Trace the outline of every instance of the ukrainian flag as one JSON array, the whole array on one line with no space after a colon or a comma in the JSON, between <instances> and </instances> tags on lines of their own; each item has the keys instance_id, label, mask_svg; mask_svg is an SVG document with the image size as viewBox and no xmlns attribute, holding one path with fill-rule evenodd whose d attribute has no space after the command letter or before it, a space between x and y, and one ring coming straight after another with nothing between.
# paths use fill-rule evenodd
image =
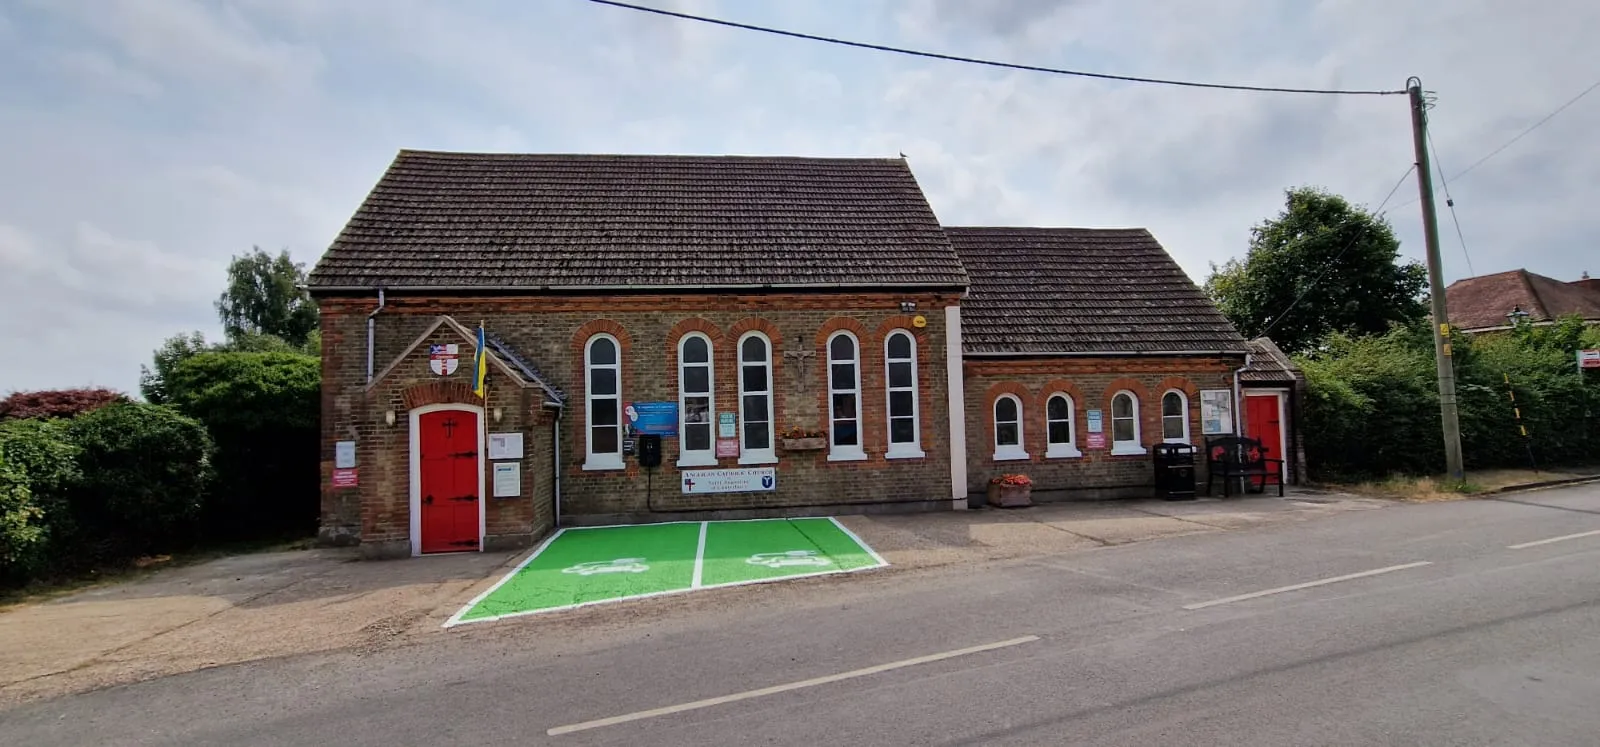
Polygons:
<instances>
[{"instance_id":1,"label":"ukrainian flag","mask_svg":"<svg viewBox=\"0 0 1600 747\"><path fill-rule=\"evenodd\" d=\"M487 367L486 352L485 331L481 321L477 331L476 348L474 359L473 393L482 399L485 395Z\"/></svg>"}]
</instances>

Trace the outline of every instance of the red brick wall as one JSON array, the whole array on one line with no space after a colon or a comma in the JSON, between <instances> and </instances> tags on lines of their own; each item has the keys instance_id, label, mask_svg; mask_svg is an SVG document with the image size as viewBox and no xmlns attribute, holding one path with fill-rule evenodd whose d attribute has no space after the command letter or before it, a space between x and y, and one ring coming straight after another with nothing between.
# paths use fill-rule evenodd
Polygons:
<instances>
[{"instance_id":1,"label":"red brick wall","mask_svg":"<svg viewBox=\"0 0 1600 747\"><path fill-rule=\"evenodd\" d=\"M950 499L944 308L958 300L950 294L774 294L709 296L391 297L377 320L375 370L380 372L443 313L470 328L480 321L522 353L570 397L561 433L562 509L565 516L651 515L646 499L646 476L630 456L623 471L584 471L583 347L591 333L607 331L622 343L622 401L677 401L677 340L690 330L706 333L713 342L716 412L737 412L736 343L741 333L755 328L766 332L772 341L775 427L827 428L825 338L835 329L849 329L860 337L863 430L867 461L827 462L827 451L779 453L777 488L774 492L683 496L679 486L676 438L663 439L663 465L653 477L652 501L657 511L782 509L843 503L911 502ZM362 465L383 464L383 475L364 480L360 492L324 489L323 534L326 540L394 541L408 537L409 443L403 392L407 387L440 379L428 370L424 346L370 393L365 392L365 317L375 307L375 298L320 298L323 332L324 459L331 472L334 442L357 432ZM920 427L924 459L884 459L887 441L883 344L886 334L900 327L917 338ZM491 376L490 407L503 406L507 419L493 430L523 428L530 456L523 486L549 490L550 470L532 457L536 443L548 448L550 428L534 416L543 398L535 389L514 397L504 376ZM490 531L538 533L548 523L538 500L490 511ZM796 391L796 360L783 355L801 344L814 353L804 364L805 391ZM470 378L470 342L457 377ZM383 412L397 410L396 426L383 426ZM914 315L900 312L903 300L917 303ZM718 467L738 467L736 458L723 458ZM914 328L913 315L925 316L926 327Z\"/></svg>"},{"instance_id":2,"label":"red brick wall","mask_svg":"<svg viewBox=\"0 0 1600 747\"><path fill-rule=\"evenodd\" d=\"M964 363L969 492L973 500L982 500L989 479L1006 473L1025 473L1035 481L1034 492L1044 498L1094 498L1151 495L1153 484L1152 456L1111 456L1111 398L1121 389L1138 395L1141 443L1147 448L1161 441L1160 397L1169 389L1183 390L1188 398L1190 442L1202 447L1199 396L1200 389L1232 389L1232 373L1243 364L1243 355L1237 358L1186 357L1102 357L1015 359L969 359ZM1014 394L1022 401L1023 439L1027 460L995 460L993 409L995 399L1002 394ZM1081 457L1046 458L1046 400L1057 391L1069 394L1074 402L1075 438ZM1102 410L1106 448L1088 449L1086 410ZM1197 454L1197 480L1205 482L1203 454Z\"/></svg>"}]
</instances>

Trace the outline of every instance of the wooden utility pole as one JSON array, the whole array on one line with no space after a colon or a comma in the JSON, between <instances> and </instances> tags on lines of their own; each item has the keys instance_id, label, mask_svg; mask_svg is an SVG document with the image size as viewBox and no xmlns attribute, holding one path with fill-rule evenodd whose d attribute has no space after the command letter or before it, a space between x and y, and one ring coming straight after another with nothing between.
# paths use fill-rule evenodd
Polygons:
<instances>
[{"instance_id":1,"label":"wooden utility pole","mask_svg":"<svg viewBox=\"0 0 1600 747\"><path fill-rule=\"evenodd\" d=\"M1464 472L1449 325L1438 238L1437 219L1428 154L1425 104L1420 79L1412 76L1407 83L1411 109L1416 165L1422 212L1427 265L1429 280L1439 396L1447 470L1451 480L1464 481Z\"/></svg>"}]
</instances>

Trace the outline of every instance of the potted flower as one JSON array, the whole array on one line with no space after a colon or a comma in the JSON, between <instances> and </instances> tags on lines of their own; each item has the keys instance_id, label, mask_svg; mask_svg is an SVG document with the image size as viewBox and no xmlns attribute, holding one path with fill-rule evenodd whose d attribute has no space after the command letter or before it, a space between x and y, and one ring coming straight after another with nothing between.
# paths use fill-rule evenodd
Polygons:
<instances>
[{"instance_id":1,"label":"potted flower","mask_svg":"<svg viewBox=\"0 0 1600 747\"><path fill-rule=\"evenodd\" d=\"M781 434L781 444L783 449L787 451L814 451L826 448L826 433L820 430L803 428L799 426L793 426Z\"/></svg>"},{"instance_id":2,"label":"potted flower","mask_svg":"<svg viewBox=\"0 0 1600 747\"><path fill-rule=\"evenodd\" d=\"M992 505L999 507L1023 507L1031 505L1031 495L1032 479L1022 474L1006 474L990 479L988 490L988 502Z\"/></svg>"}]
</instances>

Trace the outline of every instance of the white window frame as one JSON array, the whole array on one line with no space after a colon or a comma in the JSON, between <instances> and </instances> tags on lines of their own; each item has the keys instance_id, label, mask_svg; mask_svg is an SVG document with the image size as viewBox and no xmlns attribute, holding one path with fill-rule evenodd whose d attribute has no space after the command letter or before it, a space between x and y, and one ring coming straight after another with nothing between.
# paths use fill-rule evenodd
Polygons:
<instances>
[{"instance_id":1,"label":"white window frame","mask_svg":"<svg viewBox=\"0 0 1600 747\"><path fill-rule=\"evenodd\" d=\"M1047 445L1046 458L1072 458L1081 457L1082 453L1077 447L1075 423L1076 415L1076 402L1067 392L1054 392L1047 397L1045 403L1045 433ZM1050 402L1058 398L1063 399L1067 405L1067 416L1065 421L1050 419ZM1064 421L1067 425L1069 440L1063 443L1052 440L1051 429L1052 424Z\"/></svg>"},{"instance_id":2,"label":"white window frame","mask_svg":"<svg viewBox=\"0 0 1600 747\"><path fill-rule=\"evenodd\" d=\"M866 459L865 444L865 416L861 386L863 350L859 340L852 332L841 330L830 334L826 341L828 404L828 425L829 461L857 461ZM837 394L851 394L855 400L854 417L856 433L856 443L852 445L843 445L836 443L834 400ZM849 338L853 349L853 357L849 362L853 370L853 389L838 389L834 387L833 369L835 364L844 362L833 357L833 341L841 337Z\"/></svg>"},{"instance_id":3,"label":"white window frame","mask_svg":"<svg viewBox=\"0 0 1600 747\"><path fill-rule=\"evenodd\" d=\"M894 329L884 338L884 378L886 397L884 402L886 430L885 437L887 445L885 455L886 459L921 458L927 456L920 445L920 397L917 342L915 336L903 329ZM894 418L891 403L896 392L910 392L912 403L911 418L913 437L911 442L899 443L893 442ZM908 387L895 387L892 383L892 366L898 363L910 363L911 382ZM909 359L891 357L888 346L894 338L903 336L909 344Z\"/></svg>"},{"instance_id":4,"label":"white window frame","mask_svg":"<svg viewBox=\"0 0 1600 747\"><path fill-rule=\"evenodd\" d=\"M744 465L776 463L777 424L775 420L775 393L773 383L774 349L771 340L764 333L752 331L741 335L737 342L736 359L737 367L739 432L737 436L740 449L739 464ZM746 449L745 442L747 415L745 401L746 394L765 394L767 406L765 414L769 439L768 447L764 449ZM746 364L744 351L745 341L752 338L759 338L765 347L766 357L764 366L766 388L764 392L752 392L745 389L744 369Z\"/></svg>"},{"instance_id":5,"label":"white window frame","mask_svg":"<svg viewBox=\"0 0 1600 747\"><path fill-rule=\"evenodd\" d=\"M1110 454L1115 455L1139 455L1146 454L1147 450L1142 446L1142 430L1140 420L1140 410L1141 404L1137 395L1128 390L1120 390L1112 396L1110 403L1110 421L1112 448ZM1133 441L1121 441L1116 439L1116 415L1115 400L1121 396L1127 396L1132 406Z\"/></svg>"},{"instance_id":6,"label":"white window frame","mask_svg":"<svg viewBox=\"0 0 1600 747\"><path fill-rule=\"evenodd\" d=\"M1025 413L1021 399L1015 395L1010 393L997 396L991 404L989 411L993 431L994 461L1027 460L1029 456L1025 448ZM1018 442L1014 445L1003 445L999 443L1000 423L997 411L998 404L1004 400L1010 400L1014 403L1017 414L1016 422Z\"/></svg>"},{"instance_id":7,"label":"white window frame","mask_svg":"<svg viewBox=\"0 0 1600 747\"><path fill-rule=\"evenodd\" d=\"M616 337L607 333L597 333L586 340L584 348L584 427L585 461L581 468L585 470L616 470L625 468L622 451L623 429L622 346ZM595 453L593 439L593 420L594 404L597 399L592 388L592 372L599 368L611 369L615 372L616 390L615 395L606 395L604 399L614 399L617 412L617 452ZM616 363L596 365L592 359L592 351L596 341L607 341L614 347Z\"/></svg>"},{"instance_id":8,"label":"white window frame","mask_svg":"<svg viewBox=\"0 0 1600 747\"><path fill-rule=\"evenodd\" d=\"M717 462L715 451L716 442L715 363L715 348L711 339L703 333L692 332L682 336L678 342L679 444L680 448L677 466L683 467L696 466L715 466ZM686 448L688 427L687 416L687 400L689 396L685 389L686 373L691 366L705 368L708 391L704 395L709 401L706 426L709 436L706 449L701 450L690 450ZM685 361L684 352L687 343L693 339L701 340L706 346L707 362L690 364ZM693 396L702 396L698 392Z\"/></svg>"},{"instance_id":9,"label":"white window frame","mask_svg":"<svg viewBox=\"0 0 1600 747\"><path fill-rule=\"evenodd\" d=\"M1191 443L1191 436L1189 418L1189 399L1184 391L1176 389L1169 389L1163 393L1160 402L1161 409L1162 439L1164 443ZM1181 438L1171 438L1166 435L1166 428L1168 416L1165 411L1165 402L1168 395L1178 395L1181 406L1182 434Z\"/></svg>"}]
</instances>

